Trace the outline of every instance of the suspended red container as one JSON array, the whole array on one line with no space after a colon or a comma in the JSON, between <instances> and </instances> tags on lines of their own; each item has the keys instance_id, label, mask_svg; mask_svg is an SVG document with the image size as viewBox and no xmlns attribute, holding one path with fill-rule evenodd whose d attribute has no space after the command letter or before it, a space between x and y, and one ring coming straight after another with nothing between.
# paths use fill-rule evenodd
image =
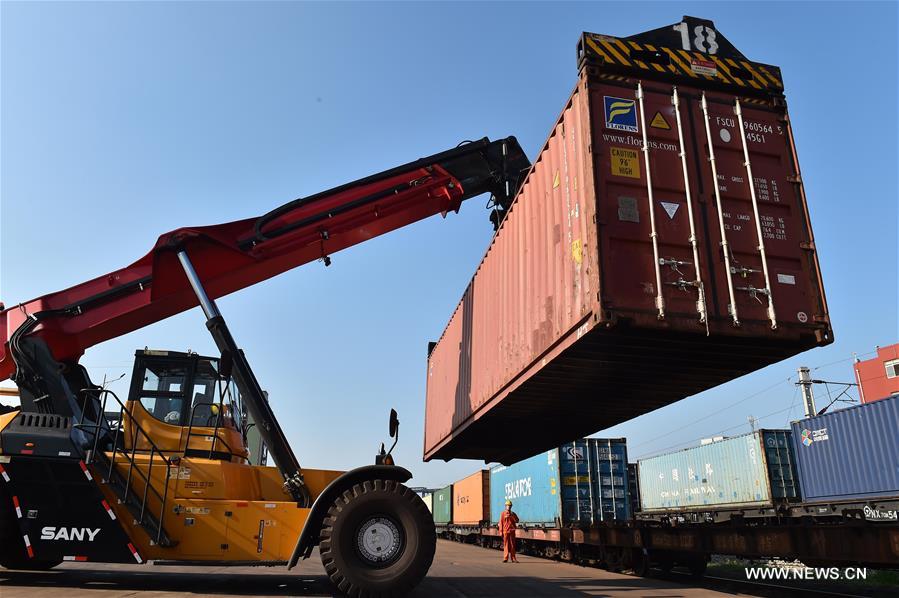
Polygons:
<instances>
[{"instance_id":1,"label":"suspended red container","mask_svg":"<svg viewBox=\"0 0 899 598\"><path fill-rule=\"evenodd\" d=\"M474 458L508 463L617 424L832 340L832 332L778 67L747 61L709 22L684 17L690 31L707 28L702 48L683 48L679 25L621 39L585 33L579 45L579 81L440 339L429 351L424 459Z\"/></svg>"}]
</instances>

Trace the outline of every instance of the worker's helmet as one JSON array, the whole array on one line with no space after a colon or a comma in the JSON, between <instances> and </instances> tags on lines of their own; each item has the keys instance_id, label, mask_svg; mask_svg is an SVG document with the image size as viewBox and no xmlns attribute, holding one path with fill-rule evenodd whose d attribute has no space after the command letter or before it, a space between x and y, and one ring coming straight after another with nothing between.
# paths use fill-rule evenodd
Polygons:
<instances>
[{"instance_id":1,"label":"worker's helmet","mask_svg":"<svg viewBox=\"0 0 899 598\"><path fill-rule=\"evenodd\" d=\"M506 506L512 506L513 502L512 504L511 500L506 500L505 503Z\"/></svg>"}]
</instances>

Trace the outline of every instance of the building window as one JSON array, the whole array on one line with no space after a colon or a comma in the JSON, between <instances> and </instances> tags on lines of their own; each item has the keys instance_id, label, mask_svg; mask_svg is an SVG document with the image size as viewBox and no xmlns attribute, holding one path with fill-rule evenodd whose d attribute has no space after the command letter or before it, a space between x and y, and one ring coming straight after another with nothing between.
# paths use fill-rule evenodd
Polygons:
<instances>
[{"instance_id":1,"label":"building window","mask_svg":"<svg viewBox=\"0 0 899 598\"><path fill-rule=\"evenodd\" d=\"M887 378L892 378L899 377L899 359L894 359L896 360L891 360L884 363Z\"/></svg>"}]
</instances>

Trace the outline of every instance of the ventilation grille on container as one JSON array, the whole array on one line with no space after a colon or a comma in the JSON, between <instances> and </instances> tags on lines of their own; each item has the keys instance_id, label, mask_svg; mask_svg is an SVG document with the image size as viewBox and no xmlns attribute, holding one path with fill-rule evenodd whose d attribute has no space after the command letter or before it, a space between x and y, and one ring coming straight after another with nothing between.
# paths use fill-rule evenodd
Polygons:
<instances>
[{"instance_id":1,"label":"ventilation grille on container","mask_svg":"<svg viewBox=\"0 0 899 598\"><path fill-rule=\"evenodd\" d=\"M52 414L28 413L20 413L19 417L16 419L15 424L20 427L27 428L57 429L64 430L69 428L71 422L70 417Z\"/></svg>"}]
</instances>

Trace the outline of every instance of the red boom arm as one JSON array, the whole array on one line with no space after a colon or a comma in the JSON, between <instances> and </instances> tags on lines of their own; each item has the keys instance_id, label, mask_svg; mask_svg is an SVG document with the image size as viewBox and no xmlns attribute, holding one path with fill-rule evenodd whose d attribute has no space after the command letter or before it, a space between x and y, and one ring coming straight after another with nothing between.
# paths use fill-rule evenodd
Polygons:
<instances>
[{"instance_id":1,"label":"red boom arm","mask_svg":"<svg viewBox=\"0 0 899 598\"><path fill-rule=\"evenodd\" d=\"M478 141L281 206L264 216L210 226L181 228L161 235L151 251L131 265L83 283L0 311L0 380L12 377L15 371L15 333L37 336L44 341L57 361L75 363L88 347L140 328L196 306L197 301L176 255L176 250L185 249L211 298L223 296L314 260L325 258L330 254L427 217L458 210L463 200L485 192L493 192L498 204L506 207L517 187L517 179L529 163L513 137L495 142Z\"/></svg>"}]
</instances>

